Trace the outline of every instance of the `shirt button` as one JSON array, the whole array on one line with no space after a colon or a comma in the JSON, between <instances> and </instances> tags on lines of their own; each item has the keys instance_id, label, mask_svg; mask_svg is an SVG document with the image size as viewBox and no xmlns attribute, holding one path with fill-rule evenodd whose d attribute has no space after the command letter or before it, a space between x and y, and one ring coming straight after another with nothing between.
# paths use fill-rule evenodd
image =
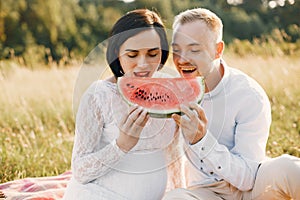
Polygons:
<instances>
[{"instance_id":1,"label":"shirt button","mask_svg":"<svg viewBox=\"0 0 300 200\"><path fill-rule=\"evenodd\" d=\"M211 175L215 174L213 173L215 172L210 172Z\"/></svg>"},{"instance_id":2,"label":"shirt button","mask_svg":"<svg viewBox=\"0 0 300 200\"><path fill-rule=\"evenodd\" d=\"M201 150L204 151L205 149L205 147L201 147Z\"/></svg>"},{"instance_id":3,"label":"shirt button","mask_svg":"<svg viewBox=\"0 0 300 200\"><path fill-rule=\"evenodd\" d=\"M221 169L221 166L218 166L218 169Z\"/></svg>"},{"instance_id":4,"label":"shirt button","mask_svg":"<svg viewBox=\"0 0 300 200\"><path fill-rule=\"evenodd\" d=\"M203 171L203 169L204 168L200 167L200 170Z\"/></svg>"},{"instance_id":5,"label":"shirt button","mask_svg":"<svg viewBox=\"0 0 300 200\"><path fill-rule=\"evenodd\" d=\"M200 162L203 163L203 160L201 158Z\"/></svg>"}]
</instances>

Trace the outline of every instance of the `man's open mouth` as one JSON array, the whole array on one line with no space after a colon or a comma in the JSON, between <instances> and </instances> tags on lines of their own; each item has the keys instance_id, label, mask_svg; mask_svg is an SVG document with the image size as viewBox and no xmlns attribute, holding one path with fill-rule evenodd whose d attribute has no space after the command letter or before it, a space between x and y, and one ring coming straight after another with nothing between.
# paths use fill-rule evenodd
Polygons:
<instances>
[{"instance_id":1,"label":"man's open mouth","mask_svg":"<svg viewBox=\"0 0 300 200\"><path fill-rule=\"evenodd\" d=\"M196 71L198 69L194 67L183 67L185 68L181 68L182 73L192 73Z\"/></svg>"}]
</instances>

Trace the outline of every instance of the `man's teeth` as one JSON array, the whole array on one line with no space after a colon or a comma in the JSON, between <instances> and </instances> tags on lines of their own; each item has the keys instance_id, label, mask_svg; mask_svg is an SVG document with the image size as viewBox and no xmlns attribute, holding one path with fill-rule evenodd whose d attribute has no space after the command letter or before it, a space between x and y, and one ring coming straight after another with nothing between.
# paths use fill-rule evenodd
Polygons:
<instances>
[{"instance_id":1,"label":"man's teeth","mask_svg":"<svg viewBox=\"0 0 300 200\"><path fill-rule=\"evenodd\" d=\"M196 70L196 68L192 67L188 68L182 68L182 71L185 72L192 72Z\"/></svg>"}]
</instances>

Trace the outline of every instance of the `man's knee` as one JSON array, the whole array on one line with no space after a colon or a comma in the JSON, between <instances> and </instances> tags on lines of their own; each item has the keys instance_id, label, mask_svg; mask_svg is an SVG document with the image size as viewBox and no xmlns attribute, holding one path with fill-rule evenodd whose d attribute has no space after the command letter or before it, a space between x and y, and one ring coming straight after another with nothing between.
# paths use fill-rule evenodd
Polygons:
<instances>
[{"instance_id":1,"label":"man's knee","mask_svg":"<svg viewBox=\"0 0 300 200\"><path fill-rule=\"evenodd\" d=\"M262 164L258 171L257 178L258 182L274 184L275 183L284 182L288 182L299 185L300 175L300 158L288 155L281 155L281 156L274 158L271 159L263 163Z\"/></svg>"},{"instance_id":2,"label":"man's knee","mask_svg":"<svg viewBox=\"0 0 300 200\"><path fill-rule=\"evenodd\" d=\"M276 171L276 173L279 172L281 173L286 172L290 172L291 169L292 171L300 167L300 159L290 155L284 154L280 156L279 157L273 158L269 160L262 163L261 169L265 169L264 170L274 174Z\"/></svg>"},{"instance_id":3,"label":"man's knee","mask_svg":"<svg viewBox=\"0 0 300 200\"><path fill-rule=\"evenodd\" d=\"M281 155L283 156L276 157L262 163L262 164L258 171L257 177L253 191L253 196L273 196L263 199L284 199L291 198L295 199L299 198L300 194L297 189L300 187L300 159L296 157L288 155Z\"/></svg>"}]
</instances>

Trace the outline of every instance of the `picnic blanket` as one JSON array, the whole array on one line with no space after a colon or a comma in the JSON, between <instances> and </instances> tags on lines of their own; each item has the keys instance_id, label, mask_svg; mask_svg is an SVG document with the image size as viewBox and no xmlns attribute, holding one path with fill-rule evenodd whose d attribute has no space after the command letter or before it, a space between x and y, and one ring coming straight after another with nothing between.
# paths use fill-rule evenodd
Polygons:
<instances>
[{"instance_id":1,"label":"picnic blanket","mask_svg":"<svg viewBox=\"0 0 300 200\"><path fill-rule=\"evenodd\" d=\"M31 178L27 178L11 181L4 183L0 184L0 200L60 200L62 199L68 183L72 175L71 171L69 171L57 176L39 177ZM168 185L166 191L179 187L183 187L185 186L182 181L180 177L180 169L179 162L175 162L168 167L172 173L169 174L169 180Z\"/></svg>"},{"instance_id":2,"label":"picnic blanket","mask_svg":"<svg viewBox=\"0 0 300 200\"><path fill-rule=\"evenodd\" d=\"M71 171L69 171L57 176L44 177L30 178L26 178L18 180L8 182L0 184L0 200L39 200L58 200L63 198L64 192L66 188L67 184L71 177Z\"/></svg>"}]
</instances>

